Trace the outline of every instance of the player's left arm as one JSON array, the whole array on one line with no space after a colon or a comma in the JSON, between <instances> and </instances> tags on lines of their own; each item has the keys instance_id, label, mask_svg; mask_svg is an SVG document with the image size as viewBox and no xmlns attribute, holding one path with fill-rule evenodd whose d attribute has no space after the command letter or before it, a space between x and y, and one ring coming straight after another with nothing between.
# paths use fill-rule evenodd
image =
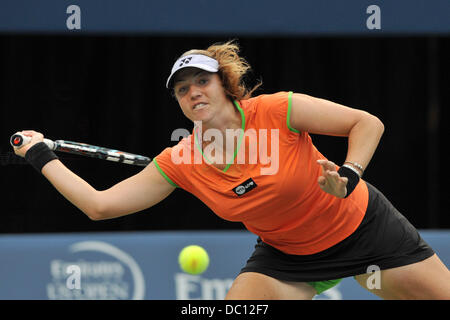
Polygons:
<instances>
[{"instance_id":1,"label":"player's left arm","mask_svg":"<svg viewBox=\"0 0 450 320\"><path fill-rule=\"evenodd\" d=\"M323 99L313 97L303 94L293 94L291 107L290 122L291 127L299 131L304 131L315 134L319 134L335 136L344 136L348 137L348 147L346 160L361 165L364 171L369 163L379 143L381 137L384 131L384 125L378 118L365 111L352 108ZM336 166L333 162L326 160L318 160L318 164L322 166L322 174L318 179L318 185L324 191L337 197L342 198L346 196L355 186L356 182L353 177L349 192L348 189L348 176L342 176L336 171ZM356 171L363 172L356 167L358 166L353 166Z\"/></svg>"},{"instance_id":2,"label":"player's left arm","mask_svg":"<svg viewBox=\"0 0 450 320\"><path fill-rule=\"evenodd\" d=\"M292 97L292 102L290 118L290 125L295 129L308 132L314 134L319 134L335 136L344 136L348 137L348 149L345 161L355 162L361 165L365 169L369 163L379 143L381 137L384 131L384 125L377 117L365 111L348 107L337 103L303 94L298 94L294 93Z\"/></svg>"}]
</instances>

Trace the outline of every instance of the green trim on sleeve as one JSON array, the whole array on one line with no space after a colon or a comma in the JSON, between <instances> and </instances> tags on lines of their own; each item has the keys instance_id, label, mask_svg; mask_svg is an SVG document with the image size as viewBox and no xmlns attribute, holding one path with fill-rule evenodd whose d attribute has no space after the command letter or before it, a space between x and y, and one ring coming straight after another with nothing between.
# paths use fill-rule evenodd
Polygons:
<instances>
[{"instance_id":1,"label":"green trim on sleeve","mask_svg":"<svg viewBox=\"0 0 450 320\"><path fill-rule=\"evenodd\" d=\"M291 90L288 95L288 103L287 120L287 127L288 127L290 131L292 131L296 133L301 133L296 129L292 128L290 124L290 117L292 105L292 97L293 93Z\"/></svg>"},{"instance_id":2,"label":"green trim on sleeve","mask_svg":"<svg viewBox=\"0 0 450 320\"><path fill-rule=\"evenodd\" d=\"M153 161L155 164L155 166L164 178L173 186L179 188L164 172L160 167L158 163L157 162L156 158L154 158Z\"/></svg>"}]
</instances>

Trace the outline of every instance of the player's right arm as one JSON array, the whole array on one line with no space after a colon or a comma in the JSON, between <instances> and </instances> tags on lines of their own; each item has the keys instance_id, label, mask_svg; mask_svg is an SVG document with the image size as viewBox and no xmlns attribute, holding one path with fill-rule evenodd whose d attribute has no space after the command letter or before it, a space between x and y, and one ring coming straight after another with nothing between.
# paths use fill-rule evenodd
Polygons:
<instances>
[{"instance_id":1,"label":"player's right arm","mask_svg":"<svg viewBox=\"0 0 450 320\"><path fill-rule=\"evenodd\" d=\"M141 211L150 207L165 199L175 188L161 175L152 162L140 172L118 183L107 190L99 191L94 188L89 184L66 167L59 161L51 161L43 168L42 173L63 196L87 215L91 220L101 220L114 218Z\"/></svg>"},{"instance_id":2,"label":"player's right arm","mask_svg":"<svg viewBox=\"0 0 450 320\"><path fill-rule=\"evenodd\" d=\"M92 220L101 220L114 218L144 210L158 203L167 197L175 189L158 171L153 162L146 166L143 170L131 177L120 182L108 189L101 191L97 190L84 180L70 170L60 160L54 160L47 163L42 169L42 173L50 182L65 198L82 211ZM32 143L17 150L17 154L24 156L26 151L34 144L42 140L43 136L37 132L27 131L25 134L32 137Z\"/></svg>"}]
</instances>

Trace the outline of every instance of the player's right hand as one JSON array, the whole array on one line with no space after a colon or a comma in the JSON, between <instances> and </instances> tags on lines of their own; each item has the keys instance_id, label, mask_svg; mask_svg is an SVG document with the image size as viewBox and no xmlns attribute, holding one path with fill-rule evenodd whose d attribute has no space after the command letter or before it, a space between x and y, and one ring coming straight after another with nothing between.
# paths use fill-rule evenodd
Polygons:
<instances>
[{"instance_id":1,"label":"player's right hand","mask_svg":"<svg viewBox=\"0 0 450 320\"><path fill-rule=\"evenodd\" d=\"M18 132L15 134L21 134L28 137L31 137L31 141L27 144L25 144L18 148L13 148L16 155L23 157L25 157L26 152L34 145L39 142L43 142L44 138L43 134L40 133L32 130L26 130Z\"/></svg>"}]
</instances>

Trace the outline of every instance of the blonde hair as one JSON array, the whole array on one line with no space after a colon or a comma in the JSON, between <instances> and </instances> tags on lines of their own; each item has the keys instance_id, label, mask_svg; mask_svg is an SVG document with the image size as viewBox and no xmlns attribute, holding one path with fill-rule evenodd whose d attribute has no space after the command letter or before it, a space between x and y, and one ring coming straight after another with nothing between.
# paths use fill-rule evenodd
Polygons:
<instances>
[{"instance_id":1,"label":"blonde hair","mask_svg":"<svg viewBox=\"0 0 450 320\"><path fill-rule=\"evenodd\" d=\"M255 90L262 85L262 81L260 81L254 86L249 89L243 80L243 76L252 68L245 59L239 56L240 47L233 40L223 43L217 43L210 46L206 50L196 49L190 50L184 53L182 56L193 54L200 54L208 56L218 61L219 65L219 69L218 74L222 82L226 95L233 99L238 100L250 98Z\"/></svg>"}]
</instances>

